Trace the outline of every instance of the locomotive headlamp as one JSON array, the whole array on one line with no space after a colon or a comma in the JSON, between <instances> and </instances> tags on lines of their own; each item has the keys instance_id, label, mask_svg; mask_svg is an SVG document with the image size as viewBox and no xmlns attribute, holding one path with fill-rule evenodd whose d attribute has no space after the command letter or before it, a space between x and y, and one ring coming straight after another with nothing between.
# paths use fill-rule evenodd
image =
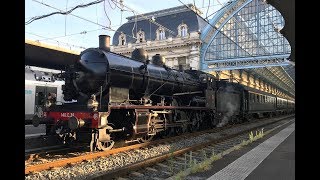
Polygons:
<instances>
[{"instance_id":1,"label":"locomotive headlamp","mask_svg":"<svg viewBox=\"0 0 320 180\"><path fill-rule=\"evenodd\" d=\"M68 126L71 130L75 130L83 126L84 126L85 122L84 120L76 118L77 117L71 116L73 117L70 117L68 122Z\"/></svg>"},{"instance_id":2,"label":"locomotive headlamp","mask_svg":"<svg viewBox=\"0 0 320 180\"><path fill-rule=\"evenodd\" d=\"M90 109L94 109L92 110L97 111L97 109L99 105L100 104L96 101L96 97L97 96L93 95L91 100L90 98L87 103L87 107Z\"/></svg>"}]
</instances>

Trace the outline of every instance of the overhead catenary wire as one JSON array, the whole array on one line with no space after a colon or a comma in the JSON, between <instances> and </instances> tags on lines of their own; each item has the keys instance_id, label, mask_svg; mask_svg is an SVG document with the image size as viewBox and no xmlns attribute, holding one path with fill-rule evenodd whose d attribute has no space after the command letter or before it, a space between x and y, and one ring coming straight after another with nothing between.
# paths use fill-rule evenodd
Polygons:
<instances>
[{"instance_id":1,"label":"overhead catenary wire","mask_svg":"<svg viewBox=\"0 0 320 180\"><path fill-rule=\"evenodd\" d=\"M96 29L87 31L86 30L76 33L74 33L62 36L58 36L49 38L41 39L39 41L51 40L61 38L72 36L82 34L86 34L92 32L93 32L104 29L105 28L100 28Z\"/></svg>"},{"instance_id":2,"label":"overhead catenary wire","mask_svg":"<svg viewBox=\"0 0 320 180\"><path fill-rule=\"evenodd\" d=\"M120 31L115 30L110 27L105 26L101 24L95 22L82 17L77 15L75 15L71 13L69 13L69 15L83 20L99 26L104 27L102 28L108 30L121 33ZM61 11L63 11L59 9L48 4L41 2L37 0L31 0L33 1L40 4L56 10ZM135 39L137 38L130 35L125 34L128 36Z\"/></svg>"},{"instance_id":3,"label":"overhead catenary wire","mask_svg":"<svg viewBox=\"0 0 320 180\"><path fill-rule=\"evenodd\" d=\"M159 27L160 27L169 32L170 34L175 35L177 34L173 31L162 25L154 20L151 20L153 19L147 17L141 13L140 13L137 11L128 6L123 3L113 0L111 0L111 1L120 5L122 5L131 11L139 15L135 15L137 16L141 16L143 18L156 25Z\"/></svg>"},{"instance_id":4,"label":"overhead catenary wire","mask_svg":"<svg viewBox=\"0 0 320 180\"><path fill-rule=\"evenodd\" d=\"M204 18L208 20L208 13L211 0L209 0L209 2L206 13L206 18Z\"/></svg>"},{"instance_id":5,"label":"overhead catenary wire","mask_svg":"<svg viewBox=\"0 0 320 180\"><path fill-rule=\"evenodd\" d=\"M109 27L111 27L111 21L106 11L106 8L105 8L105 0L104 0L104 3L103 3L103 9L104 9L104 12L109 22ZM108 1L109 2L109 1ZM110 4L110 3L109 4Z\"/></svg>"},{"instance_id":6,"label":"overhead catenary wire","mask_svg":"<svg viewBox=\"0 0 320 180\"><path fill-rule=\"evenodd\" d=\"M74 47L82 49L87 49L85 47L79 46L64 42L56 40L53 40L59 44L57 45L61 44L59 43L64 44L71 47ZM43 36L30 32L25 32L25 33L36 36L42 38L46 38L48 37ZM36 42L40 42L40 40L36 40Z\"/></svg>"},{"instance_id":7,"label":"overhead catenary wire","mask_svg":"<svg viewBox=\"0 0 320 180\"><path fill-rule=\"evenodd\" d=\"M65 16L65 34L66 36L66 31L67 27L66 29L67 25L67 16ZM68 4L68 0L66 0L66 10L67 12Z\"/></svg>"},{"instance_id":8,"label":"overhead catenary wire","mask_svg":"<svg viewBox=\"0 0 320 180\"><path fill-rule=\"evenodd\" d=\"M97 30L102 30L105 28L97 28L99 29L87 30L86 30L76 33L69 34L61 36L51 37L50 38L44 37L44 39L36 40L39 41L52 40L56 39L61 38L72 36L73 36L81 34L86 34L92 32L99 31ZM113 25L115 26L110 26L112 27L116 27L120 25Z\"/></svg>"},{"instance_id":9,"label":"overhead catenary wire","mask_svg":"<svg viewBox=\"0 0 320 180\"><path fill-rule=\"evenodd\" d=\"M36 20L42 19L56 14L60 14L65 15L69 14L76 9L81 8L87 7L92 5L100 3L106 1L104 0L97 0L92 2L91 2L87 4L82 5L78 5L73 8L69 10L64 12L60 10L61 11L54 12L44 15L40 16L36 16L32 18L25 23L27 25L31 23Z\"/></svg>"},{"instance_id":10,"label":"overhead catenary wire","mask_svg":"<svg viewBox=\"0 0 320 180\"><path fill-rule=\"evenodd\" d=\"M113 8L110 2L110 0L108 0L109 6L110 4L111 9L115 9L117 7L115 3L113 1L113 3L115 6Z\"/></svg>"}]
</instances>

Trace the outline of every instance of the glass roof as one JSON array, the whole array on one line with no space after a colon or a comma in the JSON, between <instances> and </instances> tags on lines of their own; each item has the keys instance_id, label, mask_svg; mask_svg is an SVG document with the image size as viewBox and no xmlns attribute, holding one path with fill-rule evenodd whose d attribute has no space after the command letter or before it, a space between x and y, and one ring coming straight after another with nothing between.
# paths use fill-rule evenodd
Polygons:
<instances>
[{"instance_id":1,"label":"glass roof","mask_svg":"<svg viewBox=\"0 0 320 180\"><path fill-rule=\"evenodd\" d=\"M266 67L274 72L275 69L286 72L290 77L283 75L279 77L283 82L283 89L289 82L290 88L294 89L295 71L294 65L287 65L280 69L276 67L272 67L267 65L263 66L262 61L261 60L270 58L271 57L281 57L288 58L291 52L291 48L288 41L279 31L284 27L284 19L279 11L270 5L261 0L236 0L228 4L220 14L217 13L210 22L207 32L204 31L203 37L204 43L202 55L202 63L207 64L209 69L215 67L210 67L210 63L215 62L232 62L236 61L241 62L247 61L252 64L252 59L262 63L262 67ZM242 68L244 69L248 67L234 67L234 62L232 68L237 69ZM239 62L237 66L242 66Z\"/></svg>"}]
</instances>

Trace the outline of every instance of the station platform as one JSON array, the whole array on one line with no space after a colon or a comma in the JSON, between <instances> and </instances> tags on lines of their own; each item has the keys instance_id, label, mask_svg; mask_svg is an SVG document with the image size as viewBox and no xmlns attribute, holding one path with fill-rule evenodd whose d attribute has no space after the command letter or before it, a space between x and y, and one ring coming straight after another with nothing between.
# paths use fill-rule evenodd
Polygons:
<instances>
[{"instance_id":1,"label":"station platform","mask_svg":"<svg viewBox=\"0 0 320 180\"><path fill-rule=\"evenodd\" d=\"M257 141L241 148L240 150L234 151L213 163L210 170L189 175L186 179L191 179L224 180L265 180L269 179L276 180L290 180L295 179L295 123L293 123L288 126L275 131L265 136L262 141Z\"/></svg>"},{"instance_id":2,"label":"station platform","mask_svg":"<svg viewBox=\"0 0 320 180\"><path fill-rule=\"evenodd\" d=\"M274 180L283 180L288 179L290 180L295 179L295 130L291 135L274 150L256 169L254 169L246 179L247 180L258 180L256 179L263 180L271 179Z\"/></svg>"},{"instance_id":3,"label":"station platform","mask_svg":"<svg viewBox=\"0 0 320 180\"><path fill-rule=\"evenodd\" d=\"M36 137L41 135L45 135L45 125L43 124L41 124L37 127L32 126L34 125L25 125L25 138L29 138Z\"/></svg>"}]
</instances>

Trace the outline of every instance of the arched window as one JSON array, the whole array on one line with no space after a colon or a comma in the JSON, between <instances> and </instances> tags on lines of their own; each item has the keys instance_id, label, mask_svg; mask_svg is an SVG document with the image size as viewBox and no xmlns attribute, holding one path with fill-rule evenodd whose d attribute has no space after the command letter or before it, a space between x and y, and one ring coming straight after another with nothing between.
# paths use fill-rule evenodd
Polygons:
<instances>
[{"instance_id":1,"label":"arched window","mask_svg":"<svg viewBox=\"0 0 320 180\"><path fill-rule=\"evenodd\" d=\"M183 37L187 37L188 35L188 28L186 24L183 23L179 25L178 28L178 36Z\"/></svg>"},{"instance_id":2,"label":"arched window","mask_svg":"<svg viewBox=\"0 0 320 180\"><path fill-rule=\"evenodd\" d=\"M121 34L119 36L119 44L117 45L126 45L126 35L125 34L121 32Z\"/></svg>"},{"instance_id":3,"label":"arched window","mask_svg":"<svg viewBox=\"0 0 320 180\"><path fill-rule=\"evenodd\" d=\"M160 40L166 39L165 34L165 33L164 29L160 27L159 29L158 27L157 34L157 39Z\"/></svg>"},{"instance_id":4,"label":"arched window","mask_svg":"<svg viewBox=\"0 0 320 180\"><path fill-rule=\"evenodd\" d=\"M162 30L159 31L160 38L158 39L162 39L160 40L165 39L165 32Z\"/></svg>"},{"instance_id":5,"label":"arched window","mask_svg":"<svg viewBox=\"0 0 320 180\"><path fill-rule=\"evenodd\" d=\"M137 39L136 43L140 43L145 42L145 34L143 30L142 32L141 28L137 33Z\"/></svg>"},{"instance_id":6,"label":"arched window","mask_svg":"<svg viewBox=\"0 0 320 180\"><path fill-rule=\"evenodd\" d=\"M182 26L181 29L181 36L183 37L187 35L187 30L185 26Z\"/></svg>"}]
</instances>

